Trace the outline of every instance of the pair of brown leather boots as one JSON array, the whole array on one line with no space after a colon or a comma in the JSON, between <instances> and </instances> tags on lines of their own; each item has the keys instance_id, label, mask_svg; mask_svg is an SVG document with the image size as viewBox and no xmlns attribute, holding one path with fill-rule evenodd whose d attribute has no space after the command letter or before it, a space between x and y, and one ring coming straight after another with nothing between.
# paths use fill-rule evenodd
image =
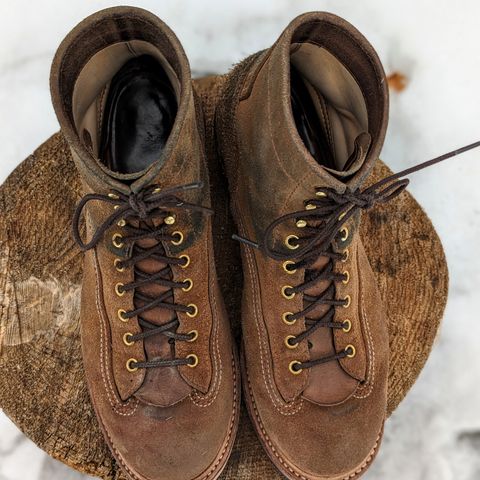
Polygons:
<instances>
[{"instance_id":1,"label":"pair of brown leather boots","mask_svg":"<svg viewBox=\"0 0 480 480\"><path fill-rule=\"evenodd\" d=\"M217 280L212 240L212 218L202 110L192 85L188 61L176 36L159 18L141 9L123 7L104 10L84 20L63 41L52 64L51 85L54 107L83 183L84 194L73 219L75 237L85 254L81 312L81 331L85 372L95 413L114 456L132 480L204 480L217 478L228 460L239 422L241 378L252 423L272 461L287 478L298 480L344 480L356 478L368 468L378 449L386 415L388 358L389 354L386 315L358 233L361 210L391 199L403 190L405 182L383 183L361 190L379 155L387 126L388 94L384 72L375 51L358 31L339 17L324 13L309 13L294 19L271 48L247 58L229 73L216 114L215 132L218 152L224 161L230 188L232 208L242 246L244 277L242 316L243 338L239 362Z\"/></svg>"}]
</instances>

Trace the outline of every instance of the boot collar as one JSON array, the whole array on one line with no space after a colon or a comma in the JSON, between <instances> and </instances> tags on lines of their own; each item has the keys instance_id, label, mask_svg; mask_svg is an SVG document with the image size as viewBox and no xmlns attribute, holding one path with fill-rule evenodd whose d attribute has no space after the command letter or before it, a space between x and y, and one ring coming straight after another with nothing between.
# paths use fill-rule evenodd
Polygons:
<instances>
[{"instance_id":1,"label":"boot collar","mask_svg":"<svg viewBox=\"0 0 480 480\"><path fill-rule=\"evenodd\" d=\"M265 77L268 84L268 96L263 108L269 108L270 127L277 143L277 151L287 153L286 162L291 161L291 155L302 159L302 163L314 171L324 185L343 191L347 186L354 189L361 185L369 174L382 148L388 122L388 89L384 71L376 52L363 35L347 22L336 16L325 12L311 12L299 16L290 23L270 50L266 51L257 71L252 73L255 78L261 68L267 69ZM347 67L359 85L365 101L368 117L368 128L371 139L370 146L364 137L357 147L369 151L359 152L365 156L363 164L353 176L345 183L338 180L312 158L299 135L292 115L290 84L290 67L292 44L312 43L325 49ZM246 83L245 88L252 88Z\"/></svg>"},{"instance_id":2,"label":"boot collar","mask_svg":"<svg viewBox=\"0 0 480 480\"><path fill-rule=\"evenodd\" d=\"M136 192L160 178L169 178L174 174L169 170L178 169L181 158L174 162L166 161L173 156L184 157L191 147L184 151L179 138L186 138L181 131L190 130L195 122L194 101L189 64L182 46L170 28L154 15L140 8L128 7L117 7L103 10L88 17L77 26L64 40L57 51L51 69L50 83L52 99L62 132L70 146L75 161L84 181L92 191L103 192L113 189L127 193L131 191ZM73 108L75 86L83 69L95 55L113 45L128 42L142 42L164 57L178 80L178 109L176 118L168 140L157 161L144 171L133 175L122 175L111 172L100 163L85 145L77 130L75 123ZM125 184L126 179L130 181L130 185Z\"/></svg>"}]
</instances>

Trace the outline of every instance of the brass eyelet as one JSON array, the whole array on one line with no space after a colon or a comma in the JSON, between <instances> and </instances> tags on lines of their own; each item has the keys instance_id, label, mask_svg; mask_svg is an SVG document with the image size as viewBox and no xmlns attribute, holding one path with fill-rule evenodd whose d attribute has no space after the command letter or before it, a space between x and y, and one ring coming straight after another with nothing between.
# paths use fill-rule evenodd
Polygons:
<instances>
[{"instance_id":1,"label":"brass eyelet","mask_svg":"<svg viewBox=\"0 0 480 480\"><path fill-rule=\"evenodd\" d=\"M176 219L175 215L170 215L166 217L165 216L164 223L168 225L172 225L175 224L176 220Z\"/></svg>"},{"instance_id":2,"label":"brass eyelet","mask_svg":"<svg viewBox=\"0 0 480 480\"><path fill-rule=\"evenodd\" d=\"M122 287L122 289L124 288L124 284L122 283L117 283L115 286L115 291L117 295L117 296L121 297L125 295L125 290L120 290Z\"/></svg>"},{"instance_id":3,"label":"brass eyelet","mask_svg":"<svg viewBox=\"0 0 480 480\"><path fill-rule=\"evenodd\" d=\"M347 358L351 358L355 357L356 353L356 350L354 346L352 345L347 345L346 349L345 347L345 352L351 351L351 353L346 355Z\"/></svg>"},{"instance_id":4,"label":"brass eyelet","mask_svg":"<svg viewBox=\"0 0 480 480\"><path fill-rule=\"evenodd\" d=\"M343 212L339 215L338 220L339 221L340 221L345 217L347 212Z\"/></svg>"},{"instance_id":5,"label":"brass eyelet","mask_svg":"<svg viewBox=\"0 0 480 480\"><path fill-rule=\"evenodd\" d=\"M117 223L118 226L121 227L125 227L126 225L126 220L124 219L120 219Z\"/></svg>"},{"instance_id":6,"label":"brass eyelet","mask_svg":"<svg viewBox=\"0 0 480 480\"><path fill-rule=\"evenodd\" d=\"M189 332L188 335L193 335L191 339L186 341L190 342L195 342L197 339L199 335L199 334L197 330L193 330Z\"/></svg>"},{"instance_id":7,"label":"brass eyelet","mask_svg":"<svg viewBox=\"0 0 480 480\"><path fill-rule=\"evenodd\" d=\"M343 257L341 261L344 263L348 261L349 257L349 251L347 248L343 253Z\"/></svg>"},{"instance_id":8,"label":"brass eyelet","mask_svg":"<svg viewBox=\"0 0 480 480\"><path fill-rule=\"evenodd\" d=\"M124 245L123 241L119 240L123 238L121 234L117 233L115 233L112 237L112 243L114 247L119 249L123 247Z\"/></svg>"},{"instance_id":9,"label":"brass eyelet","mask_svg":"<svg viewBox=\"0 0 480 480\"><path fill-rule=\"evenodd\" d=\"M292 335L288 335L285 339L285 345L290 349L294 349L298 347L298 343L291 343L291 340L295 340L296 338L296 337Z\"/></svg>"},{"instance_id":10,"label":"brass eyelet","mask_svg":"<svg viewBox=\"0 0 480 480\"><path fill-rule=\"evenodd\" d=\"M307 226L307 222L305 220L301 219L299 220L297 220L296 223L297 228L305 228Z\"/></svg>"},{"instance_id":11,"label":"brass eyelet","mask_svg":"<svg viewBox=\"0 0 480 480\"><path fill-rule=\"evenodd\" d=\"M305 210L313 210L317 208L316 205L312 204L308 204L305 206Z\"/></svg>"},{"instance_id":12,"label":"brass eyelet","mask_svg":"<svg viewBox=\"0 0 480 480\"><path fill-rule=\"evenodd\" d=\"M342 233L341 240L343 242L344 242L348 239L349 233L349 231L347 227L343 227L340 231L341 235Z\"/></svg>"},{"instance_id":13,"label":"brass eyelet","mask_svg":"<svg viewBox=\"0 0 480 480\"><path fill-rule=\"evenodd\" d=\"M346 333L350 332L352 327L352 325L351 321L347 319L343 323L342 331Z\"/></svg>"},{"instance_id":14,"label":"brass eyelet","mask_svg":"<svg viewBox=\"0 0 480 480\"><path fill-rule=\"evenodd\" d=\"M160 193L162 190L162 188L158 187L154 189L152 193Z\"/></svg>"},{"instance_id":15,"label":"brass eyelet","mask_svg":"<svg viewBox=\"0 0 480 480\"><path fill-rule=\"evenodd\" d=\"M185 259L185 263L182 265L181 263L180 266L182 269L187 268L190 264L191 261L189 256L185 254L181 255L180 255L179 259Z\"/></svg>"},{"instance_id":16,"label":"brass eyelet","mask_svg":"<svg viewBox=\"0 0 480 480\"><path fill-rule=\"evenodd\" d=\"M349 271L345 270L343 273L344 276L345 274L345 279L342 280L342 283L346 285L347 284L349 283L350 277Z\"/></svg>"},{"instance_id":17,"label":"brass eyelet","mask_svg":"<svg viewBox=\"0 0 480 480\"><path fill-rule=\"evenodd\" d=\"M173 232L172 236L176 236L180 238L179 239L175 241L176 240L171 240L171 243L176 246L180 245L183 243L184 237L183 233L179 231L174 231L176 232Z\"/></svg>"},{"instance_id":18,"label":"brass eyelet","mask_svg":"<svg viewBox=\"0 0 480 480\"><path fill-rule=\"evenodd\" d=\"M129 320L129 318L124 316L128 312L124 311L126 310L120 309L117 311L117 315L119 319L123 322L128 322Z\"/></svg>"},{"instance_id":19,"label":"brass eyelet","mask_svg":"<svg viewBox=\"0 0 480 480\"><path fill-rule=\"evenodd\" d=\"M132 346L135 342L131 340L128 339L131 337L133 337L133 334L128 332L124 334L123 339L124 344L128 346Z\"/></svg>"},{"instance_id":20,"label":"brass eyelet","mask_svg":"<svg viewBox=\"0 0 480 480\"><path fill-rule=\"evenodd\" d=\"M121 267L117 266L123 261L121 259L117 258L114 261L114 265L116 269L118 272L122 272L125 271L125 267Z\"/></svg>"},{"instance_id":21,"label":"brass eyelet","mask_svg":"<svg viewBox=\"0 0 480 480\"><path fill-rule=\"evenodd\" d=\"M295 265L295 262L290 260L288 260L283 263L283 268L288 274L292 274L296 273L297 269L289 269L288 266L293 265Z\"/></svg>"},{"instance_id":22,"label":"brass eyelet","mask_svg":"<svg viewBox=\"0 0 480 480\"><path fill-rule=\"evenodd\" d=\"M327 197L327 194L325 192L321 191L317 191L316 194L316 196L321 197Z\"/></svg>"},{"instance_id":23,"label":"brass eyelet","mask_svg":"<svg viewBox=\"0 0 480 480\"><path fill-rule=\"evenodd\" d=\"M190 354L185 357L189 360L192 359L193 361L194 362L190 362L186 365L190 367L191 368L193 368L197 366L199 362L198 356L194 354Z\"/></svg>"},{"instance_id":24,"label":"brass eyelet","mask_svg":"<svg viewBox=\"0 0 480 480\"><path fill-rule=\"evenodd\" d=\"M292 374L297 375L299 375L302 371L302 369L300 368L297 369L293 368L297 365L301 366L301 362L295 360L289 363L289 370Z\"/></svg>"},{"instance_id":25,"label":"brass eyelet","mask_svg":"<svg viewBox=\"0 0 480 480\"><path fill-rule=\"evenodd\" d=\"M188 286L186 287L181 287L182 291L186 292L190 291L193 287L193 280L192 280L189 278L186 279L182 282L184 283L188 283Z\"/></svg>"},{"instance_id":26,"label":"brass eyelet","mask_svg":"<svg viewBox=\"0 0 480 480\"><path fill-rule=\"evenodd\" d=\"M298 240L299 238L298 236L294 235L288 235L285 240L285 244L289 249L294 250L300 247L299 243L293 244L289 241L294 240Z\"/></svg>"},{"instance_id":27,"label":"brass eyelet","mask_svg":"<svg viewBox=\"0 0 480 480\"><path fill-rule=\"evenodd\" d=\"M137 362L137 360L133 358L130 358L126 363L126 367L129 372L134 372L138 370L138 367L132 367L133 362L134 363L136 364Z\"/></svg>"},{"instance_id":28,"label":"brass eyelet","mask_svg":"<svg viewBox=\"0 0 480 480\"><path fill-rule=\"evenodd\" d=\"M289 295L287 292L287 290L291 289L294 287L287 285L285 286L283 286L281 292L282 292L282 296L287 299L293 299L295 296L295 292L291 292Z\"/></svg>"},{"instance_id":29,"label":"brass eyelet","mask_svg":"<svg viewBox=\"0 0 480 480\"><path fill-rule=\"evenodd\" d=\"M296 323L297 319L289 320L288 316L289 317L295 315L291 312L286 312L282 314L282 319L284 323L288 325L292 325Z\"/></svg>"},{"instance_id":30,"label":"brass eyelet","mask_svg":"<svg viewBox=\"0 0 480 480\"><path fill-rule=\"evenodd\" d=\"M114 207L114 210L116 210L120 209L120 205L114 205L113 209Z\"/></svg>"},{"instance_id":31,"label":"brass eyelet","mask_svg":"<svg viewBox=\"0 0 480 480\"><path fill-rule=\"evenodd\" d=\"M348 308L349 307L351 303L351 299L350 295L346 295L344 299L347 303L343 305L344 308Z\"/></svg>"},{"instance_id":32,"label":"brass eyelet","mask_svg":"<svg viewBox=\"0 0 480 480\"><path fill-rule=\"evenodd\" d=\"M195 304L191 303L193 304L189 304L188 307L189 308L193 309L193 312L188 311L186 312L187 316L191 317L192 318L196 317L198 314L198 308Z\"/></svg>"},{"instance_id":33,"label":"brass eyelet","mask_svg":"<svg viewBox=\"0 0 480 480\"><path fill-rule=\"evenodd\" d=\"M112 199L118 200L119 198L119 196L117 194L113 193L108 193L108 197Z\"/></svg>"}]
</instances>

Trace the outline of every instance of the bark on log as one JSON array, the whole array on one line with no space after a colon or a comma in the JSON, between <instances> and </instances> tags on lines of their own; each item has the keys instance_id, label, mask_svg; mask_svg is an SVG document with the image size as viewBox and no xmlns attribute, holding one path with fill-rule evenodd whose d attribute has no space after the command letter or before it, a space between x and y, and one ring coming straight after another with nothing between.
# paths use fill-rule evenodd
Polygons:
<instances>
[{"instance_id":1,"label":"bark on log","mask_svg":"<svg viewBox=\"0 0 480 480\"><path fill-rule=\"evenodd\" d=\"M53 457L80 471L110 480L123 478L104 442L89 400L83 374L79 340L79 296L81 285L81 254L74 244L70 231L72 211L79 198L79 183L66 143L58 132L21 164L0 188L0 406L27 436ZM388 311L391 353L388 407L389 414L397 407L417 378L426 361L437 333L447 298L448 276L443 249L430 221L410 194L404 192L398 200L364 215L361 234ZM220 279L237 340L240 334L239 311L242 279L238 245L230 239L233 227L228 207L227 187L219 159L214 155L212 119L221 79L208 78L196 83L197 91L203 100L206 119L207 144L216 214L215 247ZM240 430L233 453L222 480L281 479L263 452L243 410ZM371 179L372 183L391 171L380 161Z\"/></svg>"}]
</instances>

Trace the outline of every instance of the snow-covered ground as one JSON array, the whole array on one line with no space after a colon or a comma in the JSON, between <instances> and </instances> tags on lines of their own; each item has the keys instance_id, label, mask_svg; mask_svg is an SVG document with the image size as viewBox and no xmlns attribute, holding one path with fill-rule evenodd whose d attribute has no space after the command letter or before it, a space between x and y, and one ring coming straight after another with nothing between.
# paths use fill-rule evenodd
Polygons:
<instances>
[{"instance_id":1,"label":"snow-covered ground","mask_svg":"<svg viewBox=\"0 0 480 480\"><path fill-rule=\"evenodd\" d=\"M183 43L195 73L223 71L247 55L271 44L289 21L298 14L310 10L327 10L344 17L358 27L376 47L388 73L399 71L408 77L408 86L400 93L392 93L390 128L382 157L395 171L480 138L480 31L478 27L480 8L479 0L404 0L400 1L370 0L357 1L259 0L226 1L218 0L151 0L131 3L152 10L172 27ZM385 441L375 465L364 477L369 480L480 480L480 324L477 306L480 281L480 254L476 250L480 236L480 154L477 150L415 175L410 188L432 219L444 243L451 275L450 298L440 339L418 383L387 424ZM0 0L0 181L4 180L21 160L58 128L49 97L48 74L54 51L68 30L85 16L112 3L98 0L35 0ZM0 480L66 480L83 477L51 459L21 434L0 411Z\"/></svg>"}]
</instances>

